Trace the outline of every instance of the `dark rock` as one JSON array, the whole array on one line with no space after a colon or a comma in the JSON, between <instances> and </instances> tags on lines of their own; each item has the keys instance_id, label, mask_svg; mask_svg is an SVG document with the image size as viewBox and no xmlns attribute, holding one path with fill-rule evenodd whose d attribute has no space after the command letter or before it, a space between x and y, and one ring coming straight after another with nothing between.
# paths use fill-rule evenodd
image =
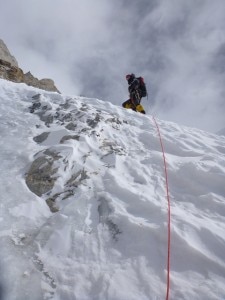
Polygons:
<instances>
[{"instance_id":1,"label":"dark rock","mask_svg":"<svg viewBox=\"0 0 225 300\"><path fill-rule=\"evenodd\" d=\"M77 125L71 122L69 123L64 127L69 130L74 131L77 126Z\"/></svg>"},{"instance_id":2,"label":"dark rock","mask_svg":"<svg viewBox=\"0 0 225 300\"><path fill-rule=\"evenodd\" d=\"M51 132L43 132L43 133L33 138L34 141L39 144L46 140L48 137L50 133Z\"/></svg>"},{"instance_id":3,"label":"dark rock","mask_svg":"<svg viewBox=\"0 0 225 300\"><path fill-rule=\"evenodd\" d=\"M46 201L47 205L48 205L51 212L54 213L59 211L59 209L56 205L55 202L55 198L51 197L52 198L48 198Z\"/></svg>"},{"instance_id":4,"label":"dark rock","mask_svg":"<svg viewBox=\"0 0 225 300\"><path fill-rule=\"evenodd\" d=\"M30 169L26 175L26 183L29 189L34 193L39 196L41 196L46 193L52 189L57 178L55 175L57 171L57 168L54 168L54 162L60 158L57 153L54 152L50 150L47 150L42 153L42 155L35 159L31 165Z\"/></svg>"},{"instance_id":5,"label":"dark rock","mask_svg":"<svg viewBox=\"0 0 225 300\"><path fill-rule=\"evenodd\" d=\"M100 121L100 116L98 113L96 114L94 119L87 119L87 123L90 127L95 128Z\"/></svg>"},{"instance_id":6,"label":"dark rock","mask_svg":"<svg viewBox=\"0 0 225 300\"><path fill-rule=\"evenodd\" d=\"M60 141L60 144L64 143L66 141L71 139L76 140L78 141L80 137L79 135L68 135L64 136Z\"/></svg>"}]
</instances>

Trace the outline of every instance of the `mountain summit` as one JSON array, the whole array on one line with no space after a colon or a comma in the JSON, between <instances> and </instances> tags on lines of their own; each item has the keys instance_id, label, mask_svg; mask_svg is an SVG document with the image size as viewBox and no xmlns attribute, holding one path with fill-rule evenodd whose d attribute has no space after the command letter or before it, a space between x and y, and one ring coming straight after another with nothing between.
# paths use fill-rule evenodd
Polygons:
<instances>
[{"instance_id":1,"label":"mountain summit","mask_svg":"<svg viewBox=\"0 0 225 300\"><path fill-rule=\"evenodd\" d=\"M0 80L1 145L0 184L1 205L0 216L0 268L0 287L1 299L20 300L60 299L67 300L83 299L110 300L157 300L166 299L168 271L167 265L168 253L168 226L170 225L170 274L169 299L174 300L180 299L211 300L225 299L225 181L225 138L199 130L156 119L163 143L168 176L170 203L168 208L164 160L157 127L152 117L129 111L100 100L70 96L40 90L26 85ZM168 217L169 206L171 213L170 223Z\"/></svg>"}]
</instances>

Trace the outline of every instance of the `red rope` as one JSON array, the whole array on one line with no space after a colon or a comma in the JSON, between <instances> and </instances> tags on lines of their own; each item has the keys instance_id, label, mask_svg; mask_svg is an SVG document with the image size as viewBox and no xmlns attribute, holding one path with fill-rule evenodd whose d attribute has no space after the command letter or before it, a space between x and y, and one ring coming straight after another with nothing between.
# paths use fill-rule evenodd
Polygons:
<instances>
[{"instance_id":1,"label":"red rope","mask_svg":"<svg viewBox=\"0 0 225 300\"><path fill-rule=\"evenodd\" d=\"M166 300L169 300L170 280L170 245L171 237L170 228L171 222L170 203L169 190L168 179L167 166L166 161L164 148L160 132L159 127L154 116L153 117L154 123L155 123L160 141L162 153L163 154L164 166L165 175L166 181L166 189L168 208L168 240L167 259L167 285Z\"/></svg>"}]
</instances>

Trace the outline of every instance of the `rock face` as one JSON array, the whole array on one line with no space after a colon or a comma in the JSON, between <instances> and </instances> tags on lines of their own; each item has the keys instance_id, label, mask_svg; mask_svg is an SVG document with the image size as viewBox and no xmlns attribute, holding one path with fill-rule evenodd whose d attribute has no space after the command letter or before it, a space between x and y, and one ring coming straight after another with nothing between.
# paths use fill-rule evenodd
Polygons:
<instances>
[{"instance_id":1,"label":"rock face","mask_svg":"<svg viewBox=\"0 0 225 300\"><path fill-rule=\"evenodd\" d=\"M0 58L4 61L8 62L11 66L16 67L18 67L18 64L15 58L15 57L12 56L9 51L7 47L3 41L3 40L0 39Z\"/></svg>"},{"instance_id":2,"label":"rock face","mask_svg":"<svg viewBox=\"0 0 225 300\"><path fill-rule=\"evenodd\" d=\"M39 80L35 77L29 72L27 73L25 73L23 79L24 77L24 83L25 83L30 86L36 87L47 91L54 91L60 93L57 88L56 88L53 80L51 79L43 79Z\"/></svg>"},{"instance_id":3,"label":"rock face","mask_svg":"<svg viewBox=\"0 0 225 300\"><path fill-rule=\"evenodd\" d=\"M52 151L48 150L46 150L37 158L34 160L27 174L26 175L26 183L30 190L34 193L39 196L41 196L52 189L57 178L58 177L54 177L55 173L56 173L58 168L54 167L54 162L60 158L60 156L56 153Z\"/></svg>"},{"instance_id":4,"label":"rock face","mask_svg":"<svg viewBox=\"0 0 225 300\"><path fill-rule=\"evenodd\" d=\"M30 72L24 74L23 69L19 68L18 64L16 60L10 53L7 47L4 42L0 39L0 78L19 83L25 83L30 86L36 87L47 91L51 91L60 93L58 89L56 87L53 80L49 79L42 79L40 80L32 75Z\"/></svg>"},{"instance_id":5,"label":"rock face","mask_svg":"<svg viewBox=\"0 0 225 300\"><path fill-rule=\"evenodd\" d=\"M8 62L1 59L0 60L0 78L2 78L11 81L21 83L19 82L24 82L23 80L24 76L23 72L20 68L13 66Z\"/></svg>"}]
</instances>

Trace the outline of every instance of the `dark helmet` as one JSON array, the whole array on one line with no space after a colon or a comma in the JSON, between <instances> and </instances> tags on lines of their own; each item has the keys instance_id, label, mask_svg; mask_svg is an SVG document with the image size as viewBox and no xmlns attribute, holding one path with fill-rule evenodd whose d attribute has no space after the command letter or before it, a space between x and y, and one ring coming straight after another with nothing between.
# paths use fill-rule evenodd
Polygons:
<instances>
[{"instance_id":1,"label":"dark helmet","mask_svg":"<svg viewBox=\"0 0 225 300\"><path fill-rule=\"evenodd\" d=\"M132 72L131 74L126 75L126 80L133 79L135 78L135 76Z\"/></svg>"}]
</instances>

